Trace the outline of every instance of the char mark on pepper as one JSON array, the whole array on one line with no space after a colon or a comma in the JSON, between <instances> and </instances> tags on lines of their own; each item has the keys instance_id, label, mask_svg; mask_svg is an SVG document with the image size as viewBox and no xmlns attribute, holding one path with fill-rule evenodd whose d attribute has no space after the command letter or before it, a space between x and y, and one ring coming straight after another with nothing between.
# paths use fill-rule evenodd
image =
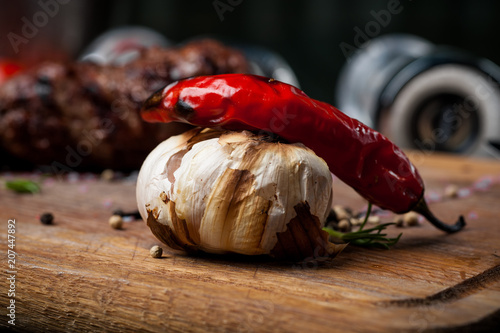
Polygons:
<instances>
[{"instance_id":1,"label":"char mark on pepper","mask_svg":"<svg viewBox=\"0 0 500 333\"><path fill-rule=\"evenodd\" d=\"M148 110L152 110L157 109L161 105L163 97L163 88L157 91L150 96L144 103L142 107L142 109L146 111Z\"/></svg>"},{"instance_id":2,"label":"char mark on pepper","mask_svg":"<svg viewBox=\"0 0 500 333\"><path fill-rule=\"evenodd\" d=\"M195 110L186 102L181 99L178 99L174 106L174 110L180 119L183 119L188 120L195 114Z\"/></svg>"}]
</instances>

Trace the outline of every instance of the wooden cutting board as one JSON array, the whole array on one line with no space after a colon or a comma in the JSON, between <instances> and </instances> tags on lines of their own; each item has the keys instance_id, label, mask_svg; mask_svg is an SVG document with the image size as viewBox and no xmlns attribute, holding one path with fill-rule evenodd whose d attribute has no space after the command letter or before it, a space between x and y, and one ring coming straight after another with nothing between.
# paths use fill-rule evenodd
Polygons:
<instances>
[{"instance_id":1,"label":"wooden cutting board","mask_svg":"<svg viewBox=\"0 0 500 333\"><path fill-rule=\"evenodd\" d=\"M464 231L448 236L425 222L416 227L389 229L391 236L403 232L400 242L391 250L366 249L349 246L333 261L298 263L276 262L268 258L205 256L192 257L170 251L161 259L152 259L149 254L150 247L159 243L142 221L126 222L123 230L110 229L108 219L113 209L135 210L135 183L127 180L109 182L97 180L91 175L71 175L68 180L45 179L41 194L22 195L0 189L1 248L3 277L0 286L0 297L3 311L0 327L20 332L118 332L288 332L322 332L345 331L370 332L436 332L493 331L500 326L500 162L421 154L413 157L426 183L428 196L439 198L448 184L457 184L461 189L460 198L432 203L431 207L442 220L452 222L462 213L469 223ZM10 325L5 315L9 304L7 275L7 225L9 219L15 219L16 278L15 283L15 326ZM339 181L334 181L335 202L359 210L366 204L353 191ZM46 210L55 214L55 223L51 226L42 225L37 217Z\"/></svg>"}]
</instances>

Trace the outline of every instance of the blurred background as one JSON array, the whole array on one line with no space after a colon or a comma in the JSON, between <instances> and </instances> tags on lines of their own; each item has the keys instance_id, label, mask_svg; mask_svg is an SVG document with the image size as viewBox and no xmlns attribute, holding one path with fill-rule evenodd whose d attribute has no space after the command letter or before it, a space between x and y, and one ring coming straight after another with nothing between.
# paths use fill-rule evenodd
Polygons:
<instances>
[{"instance_id":1,"label":"blurred background","mask_svg":"<svg viewBox=\"0 0 500 333\"><path fill-rule=\"evenodd\" d=\"M98 35L111 28L126 25L143 25L154 29L175 43L203 35L209 35L236 42L257 44L277 52L287 60L295 72L303 89L312 97L334 103L334 88L341 68L347 60L339 45L343 42L354 46L355 26L364 31L366 24L374 19L370 12L387 9L389 0L365 0L351 1L329 0L192 0L66 0L60 2L60 12L42 28L29 44L20 44L18 57L29 59L59 56L55 51L67 51L75 57ZM449 44L500 63L500 45L497 41L497 34L500 30L500 21L497 16L500 11L500 2L492 0L444 0L440 1L424 0L413 1L400 0L401 12L392 16L388 25L380 28L380 35L398 32L415 34L437 44ZM23 15L30 19L41 8L37 0L25 1L15 1L1 0L0 22L2 34L0 54L8 56L14 53L6 35L10 30L20 34ZM221 8L223 19L218 15L215 4L219 7L225 3L233 9Z\"/></svg>"},{"instance_id":2,"label":"blurred background","mask_svg":"<svg viewBox=\"0 0 500 333\"><path fill-rule=\"evenodd\" d=\"M173 44L204 36L214 37L233 45L247 44L263 47L282 56L293 70L302 89L311 97L337 105L341 104L335 95L340 86L339 79L342 69L362 43L374 38L394 33L404 33L418 36L435 45L449 45L478 57L491 60L493 64L500 64L500 46L496 39L500 24L497 15L500 11L500 2L492 0L474 1L444 0L440 1L422 0L369 0L348 1L316 0L137 0L69 0L13 1L1 0L0 25L2 36L0 48L0 55L4 57L15 57L25 62L37 62L43 59L77 58L95 37L112 28L130 25L146 26L155 30L164 36ZM18 53L12 45L12 32L22 37L23 17L30 21L38 19L41 27L29 37L29 44L17 39ZM48 13L52 17L45 23L42 17L35 18L37 12L44 10L44 6L52 6ZM389 18L382 13L390 13Z\"/></svg>"}]
</instances>

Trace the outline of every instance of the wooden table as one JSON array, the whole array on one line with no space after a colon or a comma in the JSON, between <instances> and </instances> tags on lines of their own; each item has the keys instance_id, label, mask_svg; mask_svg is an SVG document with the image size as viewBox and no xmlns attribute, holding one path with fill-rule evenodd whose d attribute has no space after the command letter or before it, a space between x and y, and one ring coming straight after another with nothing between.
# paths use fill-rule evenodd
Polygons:
<instances>
[{"instance_id":1,"label":"wooden table","mask_svg":"<svg viewBox=\"0 0 500 333\"><path fill-rule=\"evenodd\" d=\"M442 220L452 222L462 213L469 223L464 231L448 236L425 222L413 228L390 228L391 236L403 232L400 242L391 250L366 249L349 246L334 261L299 263L276 262L267 258L202 256L192 257L168 251L161 260L149 256L150 246L159 244L142 221L126 222L123 230L113 230L107 223L113 209L135 210L135 185L133 181L122 180L111 182L101 181L87 175L73 175L63 181L56 179L45 180L41 194L22 195L0 189L1 250L3 275L0 286L2 313L0 327L22 332L103 332L156 332L160 331L179 332L323 332L346 331L369 332L448 332L475 331L500 327L500 162L421 154L413 156L432 197L439 197L447 185L456 183L461 189L460 198L432 203L431 207ZM9 305L7 273L7 225L9 218L16 221L15 327L9 324L5 306ZM355 193L340 182L334 181L335 203L361 209L365 204ZM42 225L37 217L47 210L55 215L53 226Z\"/></svg>"}]
</instances>

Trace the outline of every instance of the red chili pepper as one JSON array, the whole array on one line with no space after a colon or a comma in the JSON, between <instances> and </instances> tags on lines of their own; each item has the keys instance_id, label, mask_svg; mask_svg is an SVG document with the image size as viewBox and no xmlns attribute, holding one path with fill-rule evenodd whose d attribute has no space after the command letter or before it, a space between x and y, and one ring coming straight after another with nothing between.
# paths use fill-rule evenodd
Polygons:
<instances>
[{"instance_id":1,"label":"red chili pepper","mask_svg":"<svg viewBox=\"0 0 500 333\"><path fill-rule=\"evenodd\" d=\"M176 82L157 92L146 101L141 112L143 119L152 122L182 122L203 127L214 127L232 130L262 130L274 133L291 142L301 142L326 161L332 173L352 187L361 195L374 204L397 213L402 213L412 210L419 212L440 229L449 232L459 231L466 224L461 216L456 225L447 225L438 220L429 211L423 198L424 186L418 172L403 152L383 135L356 120L349 117L331 105L310 98L296 87L271 79L258 76L241 74L220 75L196 77Z\"/></svg>"}]
</instances>

